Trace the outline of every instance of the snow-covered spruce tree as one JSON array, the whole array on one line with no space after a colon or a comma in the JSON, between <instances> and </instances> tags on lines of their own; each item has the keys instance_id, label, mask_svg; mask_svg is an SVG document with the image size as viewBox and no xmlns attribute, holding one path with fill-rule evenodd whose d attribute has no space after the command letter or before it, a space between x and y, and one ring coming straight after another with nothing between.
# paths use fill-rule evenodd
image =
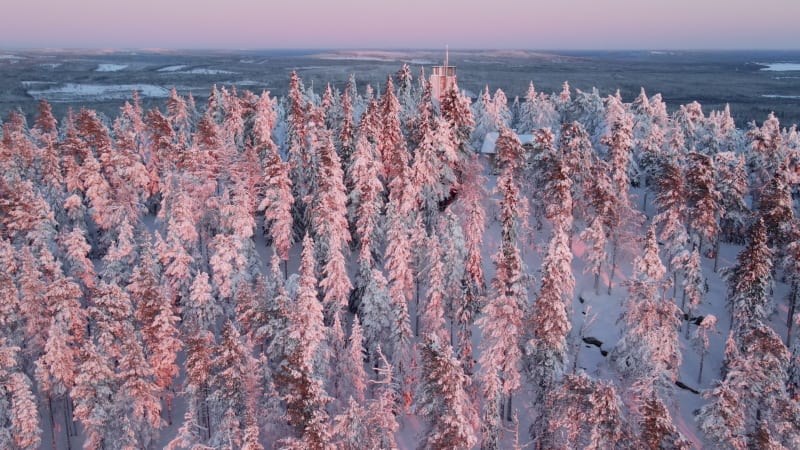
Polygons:
<instances>
[{"instance_id":1,"label":"snow-covered spruce tree","mask_svg":"<svg viewBox=\"0 0 800 450\"><path fill-rule=\"evenodd\" d=\"M166 117L174 133L174 143L177 149L184 149L188 147L193 129L193 119L189 104L186 99L179 95L174 86L170 91L169 97L166 101Z\"/></svg>"},{"instance_id":2,"label":"snow-covered spruce tree","mask_svg":"<svg viewBox=\"0 0 800 450\"><path fill-rule=\"evenodd\" d=\"M685 268L684 279L682 283L683 288L683 292L681 304L681 309L687 318L685 334L688 338L691 320L695 315L705 295L705 285L706 281L702 274L702 270L699 253L695 248L689 255L685 262Z\"/></svg>"},{"instance_id":3,"label":"snow-covered spruce tree","mask_svg":"<svg viewBox=\"0 0 800 450\"><path fill-rule=\"evenodd\" d=\"M327 449L330 445L330 435L328 415L324 406L329 402L329 398L325 392L315 364L320 347L325 338L322 305L317 298L317 279L315 273L314 242L307 234L304 240L300 271L300 278L294 305L286 305L288 321L283 337L287 358L281 362L275 375L275 383L286 404L286 419L295 431L295 436L286 439L282 445L301 445L311 449Z\"/></svg>"},{"instance_id":4,"label":"snow-covered spruce tree","mask_svg":"<svg viewBox=\"0 0 800 450\"><path fill-rule=\"evenodd\" d=\"M347 83L344 90L341 95L339 101L341 118L336 129L336 139L337 149L341 162L343 171L346 171L350 164L351 157L354 151L357 117L354 117L353 104L353 97L357 95L355 83L355 79L350 78Z\"/></svg>"},{"instance_id":5,"label":"snow-covered spruce tree","mask_svg":"<svg viewBox=\"0 0 800 450\"><path fill-rule=\"evenodd\" d=\"M717 170L716 188L721 195L722 213L720 220L720 235L728 242L740 243L744 241L744 227L749 214L749 210L745 200L749 190L747 175L744 156L729 152L720 152L714 156L714 165ZM719 254L718 250L714 253Z\"/></svg>"},{"instance_id":6,"label":"snow-covered spruce tree","mask_svg":"<svg viewBox=\"0 0 800 450\"><path fill-rule=\"evenodd\" d=\"M604 226L602 216L597 215L591 221L589 225L580 235L580 239L589 246L586 253L586 264L584 268L584 273L591 273L594 277L593 287L594 285L595 295L599 295L599 283L603 268L603 264L606 263L608 257L606 252L607 244L607 237L606 230Z\"/></svg>"},{"instance_id":7,"label":"snow-covered spruce tree","mask_svg":"<svg viewBox=\"0 0 800 450\"><path fill-rule=\"evenodd\" d=\"M498 140L498 149L500 161L503 168L496 189L500 196L501 241L499 250L494 258L496 273L492 283L492 293L487 304L483 309L483 316L476 321L482 332L480 364L481 368L477 375L483 389L485 400L481 448L488 449L497 448L501 428L499 408L502 400L509 398L520 385L520 370L522 354L521 343L524 313L528 303L526 283L523 278L523 265L518 246L517 231L521 217L519 191L514 173L522 152L522 148L517 137L509 129L503 129Z\"/></svg>"},{"instance_id":8,"label":"snow-covered spruce tree","mask_svg":"<svg viewBox=\"0 0 800 450\"><path fill-rule=\"evenodd\" d=\"M394 92L392 78L388 77L383 95L380 101L379 110L380 126L377 137L377 147L383 163L385 183L390 186L397 183L395 179L404 175L408 168L409 156L404 137L402 133L400 118L400 104Z\"/></svg>"},{"instance_id":9,"label":"snow-covered spruce tree","mask_svg":"<svg viewBox=\"0 0 800 450\"><path fill-rule=\"evenodd\" d=\"M319 162L318 185L315 191L316 197L312 202L312 228L315 233L318 251L322 264L320 287L323 293L326 323L332 323L334 314L337 314L347 306L352 284L347 273L345 257L351 238L347 220L346 197L341 163L335 149L329 133L325 133L322 145L319 149Z\"/></svg>"},{"instance_id":10,"label":"snow-covered spruce tree","mask_svg":"<svg viewBox=\"0 0 800 450\"><path fill-rule=\"evenodd\" d=\"M754 203L758 203L757 195L769 181L784 159L785 146L779 120L774 114L770 113L767 119L763 122L761 127L757 127L755 122L750 123L750 128L745 135L746 140L751 151L748 155L748 163L754 182L752 186L754 195Z\"/></svg>"},{"instance_id":11,"label":"snow-covered spruce tree","mask_svg":"<svg viewBox=\"0 0 800 450\"><path fill-rule=\"evenodd\" d=\"M536 92L534 84L531 80L525 96L525 101L521 103L520 107L519 120L516 129L517 132L523 134L531 133L536 130L547 128L553 129L558 126L560 119L553 104L547 95Z\"/></svg>"},{"instance_id":12,"label":"snow-covered spruce tree","mask_svg":"<svg viewBox=\"0 0 800 450\"><path fill-rule=\"evenodd\" d=\"M75 385L71 393L75 406L74 414L87 430L87 448L100 448L107 442L113 442L117 445L149 446L155 436L155 432L162 424L160 416L161 409L157 387L152 381L153 370L146 361L141 344L133 326L133 310L128 294L115 284L103 281L97 287L89 313L93 321L92 338L87 340L83 349L87 356L80 366Z\"/></svg>"},{"instance_id":13,"label":"snow-covered spruce tree","mask_svg":"<svg viewBox=\"0 0 800 450\"><path fill-rule=\"evenodd\" d=\"M508 106L508 100L506 94L499 87L495 92L492 98L493 111L497 121L497 128L506 127L510 128L512 125L512 113Z\"/></svg>"},{"instance_id":14,"label":"snow-covered spruce tree","mask_svg":"<svg viewBox=\"0 0 800 450\"><path fill-rule=\"evenodd\" d=\"M797 310L798 300L800 296L800 239L800 224L795 220L790 233L791 241L785 248L785 256L781 263L787 283L790 287L789 291L786 298L788 307L787 316L787 337L786 339L787 347L794 349L792 345L792 335L796 319L795 314Z\"/></svg>"},{"instance_id":15,"label":"snow-covered spruce tree","mask_svg":"<svg viewBox=\"0 0 800 450\"><path fill-rule=\"evenodd\" d=\"M420 93L414 81L410 68L407 64L403 64L400 69L396 72L395 76L397 88L397 95L401 108L401 115L400 113L401 122L408 131L408 126L413 122L413 118L419 103ZM424 79L420 79L420 84L424 82Z\"/></svg>"},{"instance_id":16,"label":"snow-covered spruce tree","mask_svg":"<svg viewBox=\"0 0 800 450\"><path fill-rule=\"evenodd\" d=\"M349 303L350 310L354 311L358 309L372 271L379 254L382 218L381 213L384 201L384 187L379 177L383 170L375 145L369 141L367 132L363 127L359 127L356 140L355 148L348 171L348 184L353 187L349 192L349 199L348 206L353 240L358 248L358 271L355 276L354 286Z\"/></svg>"},{"instance_id":17,"label":"snow-covered spruce tree","mask_svg":"<svg viewBox=\"0 0 800 450\"><path fill-rule=\"evenodd\" d=\"M409 118L405 126L408 136L408 144L415 154L418 147L423 140L425 135L431 132L434 126L434 108L431 85L423 79L421 82L423 84L420 98L417 105L415 114Z\"/></svg>"},{"instance_id":18,"label":"snow-covered spruce tree","mask_svg":"<svg viewBox=\"0 0 800 450\"><path fill-rule=\"evenodd\" d=\"M0 418L3 424L0 430L0 442L4 447L25 450L32 450L38 448L41 444L41 430L35 397L33 391L31 382L20 366L20 347L12 345L3 336L0 340L0 406Z\"/></svg>"},{"instance_id":19,"label":"snow-covered spruce tree","mask_svg":"<svg viewBox=\"0 0 800 450\"><path fill-rule=\"evenodd\" d=\"M375 381L376 386L372 400L368 400L365 408L351 398L348 406L344 412L336 417L333 431L336 447L347 450L353 450L365 448L377 448L394 450L398 448L395 438L395 434L399 427L395 414L395 398L396 388L392 379L393 370L379 348L376 352L378 364L374 367L380 378Z\"/></svg>"},{"instance_id":20,"label":"snow-covered spruce tree","mask_svg":"<svg viewBox=\"0 0 800 450\"><path fill-rule=\"evenodd\" d=\"M359 249L359 263L371 262L379 248L376 241L379 236L381 213L383 202L384 185L379 177L384 173L380 157L374 144L370 142L369 134L363 127L359 127L356 139L355 146L347 173L348 183L352 187L349 193L349 212L350 222L354 224L354 237Z\"/></svg>"},{"instance_id":21,"label":"snow-covered spruce tree","mask_svg":"<svg viewBox=\"0 0 800 450\"><path fill-rule=\"evenodd\" d=\"M552 160L563 160L563 167L569 174L573 182L570 187L571 198L569 215L576 220L588 221L594 215L590 213L591 202L587 193L594 181L592 176L591 169L596 157L588 134L580 123L574 122L562 125L557 152L553 154ZM575 227L571 224L567 229L571 241Z\"/></svg>"},{"instance_id":22,"label":"snow-covered spruce tree","mask_svg":"<svg viewBox=\"0 0 800 450\"><path fill-rule=\"evenodd\" d=\"M458 188L454 170L458 163L458 157L449 125L444 119L437 118L433 126L426 129L421 141L416 150L413 164L409 173L418 191L417 201L427 233L431 233L435 224L441 203L455 192Z\"/></svg>"},{"instance_id":23,"label":"snow-covered spruce tree","mask_svg":"<svg viewBox=\"0 0 800 450\"><path fill-rule=\"evenodd\" d=\"M435 233L427 239L427 260L429 265L428 270L427 283L428 287L424 304L421 308L422 312L417 314L421 319L417 324L417 335L435 334L441 344L449 344L449 334L446 329L445 316L445 304L444 267L442 257L442 248L438 237Z\"/></svg>"},{"instance_id":24,"label":"snow-covered spruce tree","mask_svg":"<svg viewBox=\"0 0 800 450\"><path fill-rule=\"evenodd\" d=\"M762 219L758 219L751 227L748 233L748 245L738 254L736 265L723 271L723 276L728 286L728 308L731 313L731 327L735 334L739 335L751 327L764 324L773 307L770 293L772 286L772 252L767 244L766 228Z\"/></svg>"},{"instance_id":25,"label":"snow-covered spruce tree","mask_svg":"<svg viewBox=\"0 0 800 450\"><path fill-rule=\"evenodd\" d=\"M626 244L630 239L630 230L635 228L642 221L641 214L632 206L629 194L630 179L629 170L631 158L632 136L632 129L633 125L631 115L622 111L618 113L608 113L611 118L609 134L603 136L602 143L608 148L610 177L612 198L611 203L603 202L602 213L606 218L609 234L610 253L611 261L609 269L609 282L608 291L610 295L615 273L617 269L617 258L620 251L625 249ZM596 195L595 205L603 195Z\"/></svg>"},{"instance_id":26,"label":"snow-covered spruce tree","mask_svg":"<svg viewBox=\"0 0 800 450\"><path fill-rule=\"evenodd\" d=\"M474 428L477 423L477 415L472 402L465 388L469 383L469 378L465 375L459 362L452 353L452 349L448 342L443 340L435 333L427 333L424 338L424 342L420 351L422 379L417 392L417 408L419 414L427 421L428 429L420 446L432 449L471 448L478 442Z\"/></svg>"},{"instance_id":27,"label":"snow-covered spruce tree","mask_svg":"<svg viewBox=\"0 0 800 450\"><path fill-rule=\"evenodd\" d=\"M389 285L389 295L392 313L391 338L391 360L394 368L400 372L400 382L405 382L404 377L411 359L411 349L408 344L413 334L408 304L413 295L414 283L413 257L414 251L412 241L416 216L413 200L417 195L405 168L402 173L391 181L389 187L389 202L386 213L387 229L386 235L387 245L384 251L384 266L387 272Z\"/></svg>"},{"instance_id":28,"label":"snow-covered spruce tree","mask_svg":"<svg viewBox=\"0 0 800 450\"><path fill-rule=\"evenodd\" d=\"M610 127L606 113L606 108L597 88L592 88L591 92L586 92L576 89L574 99L569 102L564 112L565 115L561 118L561 124L576 122L582 124L591 138L593 145L597 146L600 142L602 136ZM618 107L613 110L618 112ZM554 128L558 128L558 122Z\"/></svg>"},{"instance_id":29,"label":"snow-covered spruce tree","mask_svg":"<svg viewBox=\"0 0 800 450\"><path fill-rule=\"evenodd\" d=\"M569 82L565 80L562 85L562 89L560 93L556 96L555 94L552 95L556 108L560 116L560 123L564 123L569 121L569 110L571 106L572 102L570 87Z\"/></svg>"},{"instance_id":30,"label":"snow-covered spruce tree","mask_svg":"<svg viewBox=\"0 0 800 450\"><path fill-rule=\"evenodd\" d=\"M310 181L307 176L311 165L311 156L308 151L307 144L307 131L308 115L306 109L307 102L303 95L303 85L297 73L293 71L290 76L289 90L287 96L289 103L287 107L287 131L286 146L287 162L289 166L289 176L292 183L292 195L295 200L292 206L294 237L297 239L305 233L307 225L305 197L310 194Z\"/></svg>"},{"instance_id":31,"label":"snow-covered spruce tree","mask_svg":"<svg viewBox=\"0 0 800 450\"><path fill-rule=\"evenodd\" d=\"M284 262L288 261L288 254L292 241L292 232L293 220L291 211L295 200L292 194L292 185L289 176L288 164L282 161L277 151L267 150L264 167L264 181L263 185L264 197L258 207L259 210L264 210L265 226L269 231L269 236L276 253Z\"/></svg>"},{"instance_id":32,"label":"snow-covered spruce tree","mask_svg":"<svg viewBox=\"0 0 800 450\"><path fill-rule=\"evenodd\" d=\"M691 448L691 443L685 439L677 428L672 422L668 409L664 403L655 391L650 391L646 396L641 407L641 411L642 417L640 421L641 444L652 450L668 449L683 450L687 450Z\"/></svg>"},{"instance_id":33,"label":"snow-covered spruce tree","mask_svg":"<svg viewBox=\"0 0 800 450\"><path fill-rule=\"evenodd\" d=\"M472 134L472 139L471 144L473 148L480 148L486 135L491 132L498 132L500 127L500 120L497 114L497 110L493 101L487 84L475 104L473 104L471 109L474 120L474 130Z\"/></svg>"},{"instance_id":34,"label":"snow-covered spruce tree","mask_svg":"<svg viewBox=\"0 0 800 450\"><path fill-rule=\"evenodd\" d=\"M44 345L42 354L36 361L35 376L40 392L46 394L46 402L50 422L51 438L55 441L57 425L54 416L54 405L58 405L60 399L64 401L62 408L67 408L68 394L75 384L78 366L81 360L80 350L85 338L86 324L86 315L80 304L82 293L76 282L58 273L45 294L49 308L47 315L52 318L47 331L47 339ZM4 304L4 333L7 338L12 338L14 326L10 326L18 306L10 302ZM69 430L72 421L65 416L65 430ZM16 295L18 290L14 289L6 292ZM3 288L8 289L7 284Z\"/></svg>"},{"instance_id":35,"label":"snow-covered spruce tree","mask_svg":"<svg viewBox=\"0 0 800 450\"><path fill-rule=\"evenodd\" d=\"M688 220L687 225L701 254L704 243L714 244L719 231L718 219L722 213L721 206L721 196L716 187L713 159L706 155L696 152L692 152L687 155L686 186L686 193Z\"/></svg>"},{"instance_id":36,"label":"snow-covered spruce tree","mask_svg":"<svg viewBox=\"0 0 800 450\"><path fill-rule=\"evenodd\" d=\"M687 188L683 171L678 158L667 158L661 164L655 182L656 197L655 201L658 211L652 222L660 228L659 237L665 244L669 267L676 293L678 275L685 266L688 256L688 247L689 237L686 229L688 215L686 203Z\"/></svg>"},{"instance_id":37,"label":"snow-covered spruce tree","mask_svg":"<svg viewBox=\"0 0 800 450\"><path fill-rule=\"evenodd\" d=\"M759 435L763 435L766 427L768 435L788 448L796 447L800 441L800 426L796 419L800 410L795 402L791 400L786 388L786 376L790 357L789 352L772 329L760 324L754 324L738 336L738 348L731 348L727 356L725 377L713 390L706 392L706 397L712 399L711 403L703 406L697 418L701 428L707 436L720 444L738 448L746 448L757 445Z\"/></svg>"},{"instance_id":38,"label":"snow-covered spruce tree","mask_svg":"<svg viewBox=\"0 0 800 450\"><path fill-rule=\"evenodd\" d=\"M789 243L792 223L794 219L793 202L791 188L787 180L787 173L788 167L782 163L776 170L759 195L757 210L766 227L767 241L773 250L775 258L780 258L784 253L785 246Z\"/></svg>"},{"instance_id":39,"label":"snow-covered spruce tree","mask_svg":"<svg viewBox=\"0 0 800 450\"><path fill-rule=\"evenodd\" d=\"M648 393L656 388L668 388L676 380L681 359L677 330L680 323L680 311L671 300L663 298L659 292L664 285L665 268L661 262L653 225L648 230L642 256L635 259L632 278L628 281L628 295L624 302L621 320L625 325L624 334L611 355L619 372L635 381L641 391Z\"/></svg>"},{"instance_id":40,"label":"snow-covered spruce tree","mask_svg":"<svg viewBox=\"0 0 800 450\"><path fill-rule=\"evenodd\" d=\"M462 215L466 254L464 262L464 273L462 282L463 294L455 297L454 312L458 326L458 339L456 349L465 371L471 375L473 366L472 349L472 325L475 315L479 313L485 292L485 281L483 269L482 248L485 225L485 212L483 203L486 196L485 187L485 178L482 174L482 166L474 155L467 166L458 205Z\"/></svg>"},{"instance_id":41,"label":"snow-covered spruce tree","mask_svg":"<svg viewBox=\"0 0 800 450\"><path fill-rule=\"evenodd\" d=\"M571 267L572 253L569 244L569 232L572 227L572 202L570 173L564 161L559 159L554 161L547 185L547 215L554 229L542 267L542 284L533 306L525 320L533 334L525 346L524 363L528 377L533 387L534 403L541 405L562 374L567 361L567 344L566 339L571 327L567 314L572 299L575 282ZM532 426L531 433L535 440L547 447L549 438L546 432L548 410L542 409L538 411L539 416Z\"/></svg>"},{"instance_id":42,"label":"snow-covered spruce tree","mask_svg":"<svg viewBox=\"0 0 800 450\"><path fill-rule=\"evenodd\" d=\"M700 103L694 101L688 104L680 106L672 115L672 122L676 128L680 129L685 138L686 148L691 149L698 149L702 147L703 137L705 133L705 117Z\"/></svg>"},{"instance_id":43,"label":"snow-covered spruce tree","mask_svg":"<svg viewBox=\"0 0 800 450\"><path fill-rule=\"evenodd\" d=\"M359 313L364 331L364 341L370 361L374 362L377 355L378 348L386 347L391 348L392 340L392 333L395 325L394 316L396 312L392 310L392 305L386 279L381 271L373 268L363 279L364 285L362 296L359 305Z\"/></svg>"},{"instance_id":44,"label":"snow-covered spruce tree","mask_svg":"<svg viewBox=\"0 0 800 450\"><path fill-rule=\"evenodd\" d=\"M584 373L566 375L563 379L547 398L546 408L549 409L547 427L551 438L549 445L558 448L572 446L576 448L599 449L625 447L635 445L622 413L622 405L613 385L605 381L595 381Z\"/></svg>"},{"instance_id":45,"label":"snow-covered spruce tree","mask_svg":"<svg viewBox=\"0 0 800 450\"><path fill-rule=\"evenodd\" d=\"M212 432L208 444L214 447L230 446L239 447L243 445L246 435L253 432L249 428L255 428L255 436L258 437L256 402L259 397L257 375L258 363L252 355L252 348L246 336L242 336L233 322L229 321L224 324L220 343L215 347L210 366L211 374L208 380L210 396L208 400L210 405Z\"/></svg>"},{"instance_id":46,"label":"snow-covered spruce tree","mask_svg":"<svg viewBox=\"0 0 800 450\"><path fill-rule=\"evenodd\" d=\"M358 317L354 317L352 324L351 331L344 357L342 358L345 362L344 366L347 370L341 381L341 386L342 398L351 398L355 400L360 404L364 403L365 396L368 378L364 368L364 339L363 330Z\"/></svg>"},{"instance_id":47,"label":"snow-covered spruce tree","mask_svg":"<svg viewBox=\"0 0 800 450\"><path fill-rule=\"evenodd\" d=\"M475 125L475 120L470 107L470 98L458 92L454 85L445 94L440 106L441 115L449 124L454 133L456 148L457 148L460 160L466 164L469 160L473 152L470 148L470 141Z\"/></svg>"},{"instance_id":48,"label":"snow-covered spruce tree","mask_svg":"<svg viewBox=\"0 0 800 450\"><path fill-rule=\"evenodd\" d=\"M637 143L639 148L640 185L646 188L644 195L643 208L647 209L649 193L655 189L654 183L658 178L658 174L663 163L668 159L668 155L664 148L666 139L666 130L655 124L651 124L645 136Z\"/></svg>"},{"instance_id":49,"label":"snow-covered spruce tree","mask_svg":"<svg viewBox=\"0 0 800 450\"><path fill-rule=\"evenodd\" d=\"M717 318L712 314L706 314L692 336L692 340L693 346L697 349L700 354L700 360L698 376L698 383L702 383L702 377L704 366L705 358L709 351L709 336L712 332L716 332Z\"/></svg>"},{"instance_id":50,"label":"snow-covered spruce tree","mask_svg":"<svg viewBox=\"0 0 800 450\"><path fill-rule=\"evenodd\" d=\"M194 277L197 272L197 264L193 255L195 253L200 236L197 229L194 208L198 206L198 200L189 194L183 187L180 181L174 180L177 186L162 198L162 203L165 207L161 208L160 212L167 214L166 233L163 239L159 232L156 236L156 252L164 270L163 275L166 283L175 295L179 302L188 296Z\"/></svg>"}]
</instances>

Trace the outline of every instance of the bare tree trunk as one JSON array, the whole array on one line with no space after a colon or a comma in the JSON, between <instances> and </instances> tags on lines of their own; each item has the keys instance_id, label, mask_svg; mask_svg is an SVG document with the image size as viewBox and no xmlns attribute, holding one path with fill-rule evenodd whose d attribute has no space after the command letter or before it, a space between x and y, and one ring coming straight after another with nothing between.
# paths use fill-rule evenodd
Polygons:
<instances>
[{"instance_id":1,"label":"bare tree trunk","mask_svg":"<svg viewBox=\"0 0 800 450\"><path fill-rule=\"evenodd\" d=\"M415 283L416 290L415 299L415 336L419 336L420 313L419 310L420 286L418 279Z\"/></svg>"},{"instance_id":2,"label":"bare tree trunk","mask_svg":"<svg viewBox=\"0 0 800 450\"><path fill-rule=\"evenodd\" d=\"M789 306L787 320L787 348L791 348L792 332L793 331L794 317L796 307L796 303L798 291L798 287L797 282L793 282L789 300Z\"/></svg>"},{"instance_id":3,"label":"bare tree trunk","mask_svg":"<svg viewBox=\"0 0 800 450\"><path fill-rule=\"evenodd\" d=\"M646 217L647 214L646 211L647 207L647 203L649 191L646 188L645 191L643 198L643 211Z\"/></svg>"},{"instance_id":4,"label":"bare tree trunk","mask_svg":"<svg viewBox=\"0 0 800 450\"><path fill-rule=\"evenodd\" d=\"M708 353L704 349L701 353L698 378L698 383L702 384L702 375L704 366L704 362L705 354Z\"/></svg>"},{"instance_id":5,"label":"bare tree trunk","mask_svg":"<svg viewBox=\"0 0 800 450\"><path fill-rule=\"evenodd\" d=\"M612 248L612 252L611 269L609 274L608 291L608 295L611 295L612 291L612 284L614 276L617 266L616 257L617 259L617 250L618 244L615 237Z\"/></svg>"},{"instance_id":6,"label":"bare tree trunk","mask_svg":"<svg viewBox=\"0 0 800 450\"><path fill-rule=\"evenodd\" d=\"M49 392L47 395L47 402L49 421L50 429L51 433L52 445L53 450L56 450L57 448L56 440L55 423L53 412L52 398Z\"/></svg>"},{"instance_id":7,"label":"bare tree trunk","mask_svg":"<svg viewBox=\"0 0 800 450\"><path fill-rule=\"evenodd\" d=\"M71 444L71 421L69 413L69 409L68 405L70 400L66 397L65 398L63 412L64 420L66 435L67 449L70 450L72 449Z\"/></svg>"},{"instance_id":8,"label":"bare tree trunk","mask_svg":"<svg viewBox=\"0 0 800 450\"><path fill-rule=\"evenodd\" d=\"M720 247L720 240L718 236L717 239L715 243L715 253L713 270L715 274L718 270L719 251Z\"/></svg>"},{"instance_id":9,"label":"bare tree trunk","mask_svg":"<svg viewBox=\"0 0 800 450\"><path fill-rule=\"evenodd\" d=\"M599 297L599 283L600 275L602 268L602 260L599 265L595 274L594 283L595 294Z\"/></svg>"},{"instance_id":10,"label":"bare tree trunk","mask_svg":"<svg viewBox=\"0 0 800 450\"><path fill-rule=\"evenodd\" d=\"M510 421L514 420L513 419L512 408L512 404L513 394L509 394L507 403L506 404L506 416L505 420Z\"/></svg>"},{"instance_id":11,"label":"bare tree trunk","mask_svg":"<svg viewBox=\"0 0 800 450\"><path fill-rule=\"evenodd\" d=\"M451 306L450 329L450 344L453 349L456 349L455 322L456 324L456 311L451 302Z\"/></svg>"},{"instance_id":12,"label":"bare tree trunk","mask_svg":"<svg viewBox=\"0 0 800 450\"><path fill-rule=\"evenodd\" d=\"M206 439L210 439L212 433L210 421L210 413L207 400L206 402L207 395L203 395L204 399L202 403L202 407L204 418L203 416L203 420L206 430Z\"/></svg>"},{"instance_id":13,"label":"bare tree trunk","mask_svg":"<svg viewBox=\"0 0 800 450\"><path fill-rule=\"evenodd\" d=\"M71 398L67 395L65 395L64 407L65 421L66 427L68 431L68 435L74 436L78 435L75 425L73 414L73 406Z\"/></svg>"},{"instance_id":14,"label":"bare tree trunk","mask_svg":"<svg viewBox=\"0 0 800 450\"><path fill-rule=\"evenodd\" d=\"M594 275L594 286L595 294L599 296L599 279L600 277L599 272Z\"/></svg>"},{"instance_id":15,"label":"bare tree trunk","mask_svg":"<svg viewBox=\"0 0 800 450\"><path fill-rule=\"evenodd\" d=\"M702 249L704 240L702 235L699 236L698 249L698 253L702 258Z\"/></svg>"},{"instance_id":16,"label":"bare tree trunk","mask_svg":"<svg viewBox=\"0 0 800 450\"><path fill-rule=\"evenodd\" d=\"M172 393L168 391L165 395L165 400L167 419L168 424L170 427L173 423L172 418Z\"/></svg>"},{"instance_id":17,"label":"bare tree trunk","mask_svg":"<svg viewBox=\"0 0 800 450\"><path fill-rule=\"evenodd\" d=\"M688 339L689 339L690 326L691 324L690 320L691 318L688 313L684 313L686 317L685 326L685 338Z\"/></svg>"},{"instance_id":18,"label":"bare tree trunk","mask_svg":"<svg viewBox=\"0 0 800 450\"><path fill-rule=\"evenodd\" d=\"M678 272L676 269L673 273L673 297L675 297L677 296L678 276Z\"/></svg>"}]
</instances>

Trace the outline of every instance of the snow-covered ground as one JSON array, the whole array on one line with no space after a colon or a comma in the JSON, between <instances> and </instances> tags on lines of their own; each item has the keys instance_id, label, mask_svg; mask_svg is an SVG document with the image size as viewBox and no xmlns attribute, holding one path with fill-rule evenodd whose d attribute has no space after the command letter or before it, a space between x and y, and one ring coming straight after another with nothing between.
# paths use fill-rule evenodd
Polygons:
<instances>
[{"instance_id":1,"label":"snow-covered ground","mask_svg":"<svg viewBox=\"0 0 800 450\"><path fill-rule=\"evenodd\" d=\"M174 72L182 70L189 66L185 65L171 65L173 66L169 66L163 67L157 70L159 72Z\"/></svg>"},{"instance_id":2,"label":"snow-covered ground","mask_svg":"<svg viewBox=\"0 0 800 450\"><path fill-rule=\"evenodd\" d=\"M98 72L116 72L121 71L128 68L128 64L117 64L103 63L99 64L95 71Z\"/></svg>"},{"instance_id":3,"label":"snow-covered ground","mask_svg":"<svg viewBox=\"0 0 800 450\"><path fill-rule=\"evenodd\" d=\"M800 95L785 95L769 94L765 94L761 96L765 98L782 99L800 99Z\"/></svg>"},{"instance_id":4,"label":"snow-covered ground","mask_svg":"<svg viewBox=\"0 0 800 450\"><path fill-rule=\"evenodd\" d=\"M766 66L760 70L765 71L774 71L778 72L793 71L800 71L800 63L758 63L758 64Z\"/></svg>"},{"instance_id":5,"label":"snow-covered ground","mask_svg":"<svg viewBox=\"0 0 800 450\"><path fill-rule=\"evenodd\" d=\"M173 65L160 68L156 71L158 72L183 75L212 75L235 74L236 72L221 69L197 68L187 69L189 65Z\"/></svg>"},{"instance_id":6,"label":"snow-covered ground","mask_svg":"<svg viewBox=\"0 0 800 450\"><path fill-rule=\"evenodd\" d=\"M163 87L149 84L120 84L112 85L67 83L67 84L51 87L44 89L30 89L26 92L37 100L42 99L46 99L50 102L70 102L79 99L90 101L113 100L121 100L130 98L132 91L138 91L140 95L144 97L165 98L169 96L169 90Z\"/></svg>"},{"instance_id":7,"label":"snow-covered ground","mask_svg":"<svg viewBox=\"0 0 800 450\"><path fill-rule=\"evenodd\" d=\"M227 70L220 69L198 68L194 68L194 69L172 72L178 74L189 74L210 75L233 74L235 74L235 72Z\"/></svg>"}]
</instances>

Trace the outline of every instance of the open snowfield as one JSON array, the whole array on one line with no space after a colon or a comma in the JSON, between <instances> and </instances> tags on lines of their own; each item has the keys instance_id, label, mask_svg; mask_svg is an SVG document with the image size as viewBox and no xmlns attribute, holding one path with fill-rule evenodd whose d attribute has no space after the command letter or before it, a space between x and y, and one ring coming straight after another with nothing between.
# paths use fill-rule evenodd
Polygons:
<instances>
[{"instance_id":1,"label":"open snowfield","mask_svg":"<svg viewBox=\"0 0 800 450\"><path fill-rule=\"evenodd\" d=\"M69 83L54 87L49 87L45 89L30 89L26 92L36 99L46 99L51 102L58 103L66 103L73 102L77 100L94 101L120 100L129 98L133 91L138 91L143 97L160 98L164 98L168 96L169 92L166 88L149 84L129 84L111 85L89 84L78 84Z\"/></svg>"},{"instance_id":2,"label":"open snowfield","mask_svg":"<svg viewBox=\"0 0 800 450\"><path fill-rule=\"evenodd\" d=\"M116 72L121 71L127 68L129 66L126 64L99 64L95 72Z\"/></svg>"},{"instance_id":3,"label":"open snowfield","mask_svg":"<svg viewBox=\"0 0 800 450\"><path fill-rule=\"evenodd\" d=\"M768 64L762 64L767 66L760 70L766 71L779 72L796 71L800 71L800 63L772 63Z\"/></svg>"}]
</instances>

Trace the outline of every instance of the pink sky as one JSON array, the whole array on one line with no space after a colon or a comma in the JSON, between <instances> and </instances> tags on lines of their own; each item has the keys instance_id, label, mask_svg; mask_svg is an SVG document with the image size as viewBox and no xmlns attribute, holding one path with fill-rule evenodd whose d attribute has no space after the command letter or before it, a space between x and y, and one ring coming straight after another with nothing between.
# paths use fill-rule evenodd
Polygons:
<instances>
[{"instance_id":1,"label":"pink sky","mask_svg":"<svg viewBox=\"0 0 800 450\"><path fill-rule=\"evenodd\" d=\"M247 49L284 48L440 48L446 43L454 48L599 49L699 48L704 49L767 48L800 49L800 0L552 0L548 2L525 0L466 0L456 1L422 0L8 0L0 10L0 47L175 48L224 48Z\"/></svg>"}]
</instances>

